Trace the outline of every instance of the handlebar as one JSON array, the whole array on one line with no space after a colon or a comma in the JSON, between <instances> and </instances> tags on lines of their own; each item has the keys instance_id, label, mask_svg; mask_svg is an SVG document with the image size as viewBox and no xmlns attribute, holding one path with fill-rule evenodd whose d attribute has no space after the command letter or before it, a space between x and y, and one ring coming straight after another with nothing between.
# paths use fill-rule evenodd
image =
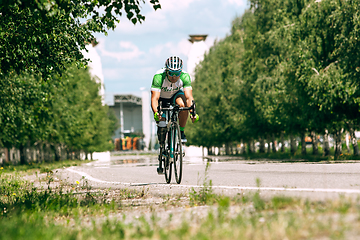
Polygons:
<instances>
[{"instance_id":1,"label":"handlebar","mask_svg":"<svg viewBox=\"0 0 360 240\"><path fill-rule=\"evenodd\" d=\"M158 106L158 111L161 117L163 111L178 111L178 112L186 110L190 110L190 112L194 118L196 115L195 106L195 102L193 99L192 104L190 107L178 107L180 106L176 104L175 106L169 105L171 106L167 108L163 108L161 107L162 103L160 101L160 104Z\"/></svg>"}]
</instances>

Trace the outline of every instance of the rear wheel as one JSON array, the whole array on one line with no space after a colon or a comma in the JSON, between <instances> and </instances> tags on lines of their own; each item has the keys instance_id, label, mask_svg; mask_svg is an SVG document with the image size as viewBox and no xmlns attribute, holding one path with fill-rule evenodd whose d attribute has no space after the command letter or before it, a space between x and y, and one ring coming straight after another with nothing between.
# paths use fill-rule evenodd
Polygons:
<instances>
[{"instance_id":1,"label":"rear wheel","mask_svg":"<svg viewBox=\"0 0 360 240\"><path fill-rule=\"evenodd\" d=\"M178 124L177 124L172 128L173 133L172 135L173 139L172 144L173 142L174 156L174 168L176 181L179 185L181 183L182 175L183 152L181 138L180 129Z\"/></svg>"}]
</instances>

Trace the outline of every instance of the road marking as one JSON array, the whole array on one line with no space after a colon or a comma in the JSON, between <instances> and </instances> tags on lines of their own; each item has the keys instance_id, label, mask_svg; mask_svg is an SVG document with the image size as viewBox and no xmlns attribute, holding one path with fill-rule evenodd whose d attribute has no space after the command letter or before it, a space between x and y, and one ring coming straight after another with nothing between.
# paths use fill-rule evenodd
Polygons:
<instances>
[{"instance_id":1,"label":"road marking","mask_svg":"<svg viewBox=\"0 0 360 240\"><path fill-rule=\"evenodd\" d=\"M230 189L249 190L259 190L278 191L284 191L303 192L318 192L337 193L356 193L360 194L360 189L337 189L317 188L298 188L270 187L254 187L226 186L211 186L214 188Z\"/></svg>"},{"instance_id":2,"label":"road marking","mask_svg":"<svg viewBox=\"0 0 360 240\"><path fill-rule=\"evenodd\" d=\"M304 192L316 192L337 193L360 194L360 189L348 189L314 188L296 188L274 187L251 187L231 186L212 186L212 188L224 189L251 190L256 190L277 191L281 191ZM200 188L203 186L195 185L187 185L169 184L163 183L165 184L153 183L130 183L110 181L107 181L95 178L88 174L87 173L75 170L72 168L66 168L66 170L80 175L91 181L102 183L121 185L135 186L154 185L168 185L172 187L179 187L196 188Z\"/></svg>"},{"instance_id":3,"label":"road marking","mask_svg":"<svg viewBox=\"0 0 360 240\"><path fill-rule=\"evenodd\" d=\"M75 170L70 167L71 168L66 168L66 170L71 172L76 173L82 176L83 177L84 177L88 180L101 183L119 184L127 185L131 185L130 183L116 182L106 181L95 178L88 174L87 173Z\"/></svg>"}]
</instances>

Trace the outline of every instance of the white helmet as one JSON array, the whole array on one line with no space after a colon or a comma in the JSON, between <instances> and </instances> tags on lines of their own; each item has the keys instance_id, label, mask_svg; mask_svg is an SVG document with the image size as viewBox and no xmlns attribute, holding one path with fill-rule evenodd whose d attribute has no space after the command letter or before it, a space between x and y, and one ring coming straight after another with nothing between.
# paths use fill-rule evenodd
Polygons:
<instances>
[{"instance_id":1,"label":"white helmet","mask_svg":"<svg viewBox=\"0 0 360 240\"><path fill-rule=\"evenodd\" d=\"M182 71L183 66L183 62L179 57L175 56L172 56L168 58L165 63L165 68L170 71Z\"/></svg>"}]
</instances>

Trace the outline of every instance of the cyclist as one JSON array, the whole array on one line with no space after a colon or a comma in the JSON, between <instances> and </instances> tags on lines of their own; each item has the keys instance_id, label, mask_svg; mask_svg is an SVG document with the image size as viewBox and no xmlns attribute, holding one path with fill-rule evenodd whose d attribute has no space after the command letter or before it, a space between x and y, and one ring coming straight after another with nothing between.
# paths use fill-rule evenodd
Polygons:
<instances>
[{"instance_id":1,"label":"cyclist","mask_svg":"<svg viewBox=\"0 0 360 240\"><path fill-rule=\"evenodd\" d=\"M154 118L156 122L165 121L165 118L159 115L158 110L158 106L160 100L165 108L169 104L177 104L181 107L190 107L194 99L193 97L191 83L190 75L186 72L182 70L183 66L183 61L177 56L170 56L165 62L165 67L157 71L153 78L151 89L151 107L154 113ZM182 143L187 141L184 131L189 113L186 111L181 111L179 114L179 121ZM160 134L161 130L158 126L158 139L160 144L164 142L165 138L164 134ZM193 123L199 119L198 115L194 116L190 115L191 119Z\"/></svg>"}]
</instances>

